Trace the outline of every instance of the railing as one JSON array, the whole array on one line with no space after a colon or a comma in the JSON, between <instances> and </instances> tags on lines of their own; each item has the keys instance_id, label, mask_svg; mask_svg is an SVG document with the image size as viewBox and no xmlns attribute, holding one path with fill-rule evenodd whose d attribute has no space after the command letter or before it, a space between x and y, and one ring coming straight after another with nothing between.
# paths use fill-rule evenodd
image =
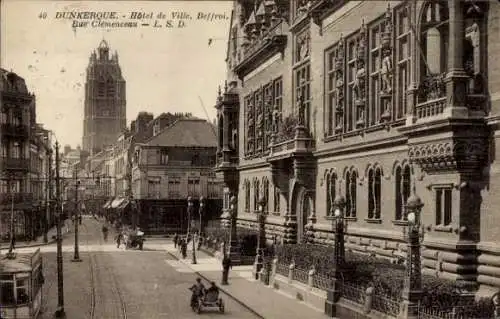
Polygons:
<instances>
[{"instance_id":1,"label":"railing","mask_svg":"<svg viewBox=\"0 0 500 319\"><path fill-rule=\"evenodd\" d=\"M33 194L29 193L3 193L5 194L0 194L0 203L3 204L10 204L12 201L12 195L13 197L14 203L25 202L31 202L33 199Z\"/></svg>"},{"instance_id":2,"label":"railing","mask_svg":"<svg viewBox=\"0 0 500 319\"><path fill-rule=\"evenodd\" d=\"M281 263L278 262L276 269L276 273L283 276L288 277L289 273L289 265Z\"/></svg>"},{"instance_id":3,"label":"railing","mask_svg":"<svg viewBox=\"0 0 500 319\"><path fill-rule=\"evenodd\" d=\"M483 319L494 318L494 308L493 304L489 305L483 305L479 306L475 305L464 305L451 307L447 309L440 307L428 307L419 305L418 316L419 319Z\"/></svg>"},{"instance_id":4,"label":"railing","mask_svg":"<svg viewBox=\"0 0 500 319\"><path fill-rule=\"evenodd\" d=\"M297 139L293 138L292 139L284 141L274 144L271 145L272 152L275 153L292 150L296 148L296 140ZM304 140L306 148L309 149L314 148L314 140L308 138L304 139Z\"/></svg>"},{"instance_id":5,"label":"railing","mask_svg":"<svg viewBox=\"0 0 500 319\"><path fill-rule=\"evenodd\" d=\"M2 157L1 159L0 157L0 170L3 169L14 169L25 170L29 169L29 163L30 165L29 159L23 158Z\"/></svg>"},{"instance_id":6,"label":"railing","mask_svg":"<svg viewBox=\"0 0 500 319\"><path fill-rule=\"evenodd\" d=\"M293 280L303 283L307 284L308 282L309 275L309 271L304 270L296 268L294 269L293 270Z\"/></svg>"},{"instance_id":7,"label":"railing","mask_svg":"<svg viewBox=\"0 0 500 319\"><path fill-rule=\"evenodd\" d=\"M434 116L440 114L442 114L446 105L446 97L442 97L440 98L439 98L420 103L417 104L415 109L417 118L419 119L422 118Z\"/></svg>"},{"instance_id":8,"label":"railing","mask_svg":"<svg viewBox=\"0 0 500 319\"><path fill-rule=\"evenodd\" d=\"M343 297L348 300L352 301L359 304L364 304L366 298L365 289L364 287L353 284L348 284L344 281L341 285L342 297Z\"/></svg>"},{"instance_id":9,"label":"railing","mask_svg":"<svg viewBox=\"0 0 500 319\"><path fill-rule=\"evenodd\" d=\"M167 163L168 166L182 166L182 167L186 166L190 166L192 165L192 161L187 161L173 160L169 160Z\"/></svg>"},{"instance_id":10,"label":"railing","mask_svg":"<svg viewBox=\"0 0 500 319\"><path fill-rule=\"evenodd\" d=\"M272 26L266 33L262 34L253 42L251 42L247 49L244 52L244 58L246 58L252 55L268 43L267 39L271 39L272 37L277 36L286 35L286 30L284 29L284 25L282 21L279 21L276 25Z\"/></svg>"},{"instance_id":11,"label":"railing","mask_svg":"<svg viewBox=\"0 0 500 319\"><path fill-rule=\"evenodd\" d=\"M324 276L315 274L313 277L313 287L316 288L323 290L327 290L332 288L333 286L333 278L329 276Z\"/></svg>"},{"instance_id":12,"label":"railing","mask_svg":"<svg viewBox=\"0 0 500 319\"><path fill-rule=\"evenodd\" d=\"M400 310L401 298L397 297L383 295L376 292L372 296L372 309L376 310L382 313L390 315L396 317L399 315Z\"/></svg>"}]
</instances>

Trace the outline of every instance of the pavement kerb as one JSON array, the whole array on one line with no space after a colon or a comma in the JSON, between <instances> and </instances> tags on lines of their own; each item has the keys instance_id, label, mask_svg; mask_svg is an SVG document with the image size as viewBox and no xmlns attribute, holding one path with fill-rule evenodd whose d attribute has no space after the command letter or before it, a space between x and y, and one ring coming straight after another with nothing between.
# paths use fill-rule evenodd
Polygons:
<instances>
[{"instance_id":1,"label":"pavement kerb","mask_svg":"<svg viewBox=\"0 0 500 319\"><path fill-rule=\"evenodd\" d=\"M57 239L49 239L47 243L41 242L42 243L36 242L32 244L29 244L15 245L15 248L18 249L27 248L31 248L40 247L53 244L57 242ZM9 248L8 244L7 246L2 246L1 245L0 250L5 250L9 249ZM62 238L64 239L65 235L69 234L69 231L68 233L62 234Z\"/></svg>"},{"instance_id":2,"label":"pavement kerb","mask_svg":"<svg viewBox=\"0 0 500 319\"><path fill-rule=\"evenodd\" d=\"M220 286L217 287L223 292L223 293L227 295L231 298L258 317L264 319L265 319L265 317L249 306L244 302L237 298L231 293L227 290ZM201 273L192 269L194 270L192 271L200 277L209 282L214 281ZM171 252L167 250L167 253L171 256L177 260L183 262L176 255Z\"/></svg>"}]
</instances>

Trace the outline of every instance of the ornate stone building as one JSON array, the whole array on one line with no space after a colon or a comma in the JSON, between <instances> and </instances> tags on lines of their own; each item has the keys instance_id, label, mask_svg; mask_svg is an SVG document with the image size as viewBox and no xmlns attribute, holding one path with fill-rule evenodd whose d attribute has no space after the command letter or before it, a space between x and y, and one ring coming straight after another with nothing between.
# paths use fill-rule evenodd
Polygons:
<instances>
[{"instance_id":1,"label":"ornate stone building","mask_svg":"<svg viewBox=\"0 0 500 319\"><path fill-rule=\"evenodd\" d=\"M235 1L229 37L227 60L227 82L216 103L219 130L217 171L225 183L225 209L232 193L238 195L238 222L239 226L256 228L258 199L262 194L266 200L266 232L268 239L275 235L289 243L305 240L317 243L332 243L333 200L339 194L346 198L345 216L348 221L346 249L394 259L404 257L405 203L413 189L425 203L421 218L424 225L423 272L454 280L479 283L482 291L500 288L499 216L495 209L500 202L494 194L500 189L499 168L496 161L498 119L500 112L500 63L495 57L500 50L500 3L480 1L323 1Z\"/></svg>"},{"instance_id":2,"label":"ornate stone building","mask_svg":"<svg viewBox=\"0 0 500 319\"><path fill-rule=\"evenodd\" d=\"M110 56L109 51L109 47L106 41L102 40L96 52L91 53L87 70L85 89L84 125L83 140L83 150L92 155L101 151L105 146L113 144L126 126L126 100L125 81L123 77L116 52Z\"/></svg>"}]
</instances>

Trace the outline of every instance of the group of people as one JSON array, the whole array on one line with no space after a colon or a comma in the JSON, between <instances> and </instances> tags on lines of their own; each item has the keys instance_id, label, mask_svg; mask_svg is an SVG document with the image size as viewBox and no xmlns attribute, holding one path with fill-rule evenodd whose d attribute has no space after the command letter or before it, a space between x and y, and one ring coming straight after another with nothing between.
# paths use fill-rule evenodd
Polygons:
<instances>
[{"instance_id":1,"label":"group of people","mask_svg":"<svg viewBox=\"0 0 500 319\"><path fill-rule=\"evenodd\" d=\"M189 243L193 240L197 246L197 249L200 249L203 242L203 236L196 233L192 234L190 233L186 235L183 236L176 233L173 238L175 248L178 248L183 258L187 258L187 247Z\"/></svg>"},{"instance_id":2,"label":"group of people","mask_svg":"<svg viewBox=\"0 0 500 319\"><path fill-rule=\"evenodd\" d=\"M193 305L197 303L199 299L200 299L204 298L207 294L214 293L217 297L219 293L219 290L214 281L211 282L211 286L207 289L206 289L201 280L201 278L197 278L196 282L193 286L189 287L192 292L191 301L191 305Z\"/></svg>"}]
</instances>

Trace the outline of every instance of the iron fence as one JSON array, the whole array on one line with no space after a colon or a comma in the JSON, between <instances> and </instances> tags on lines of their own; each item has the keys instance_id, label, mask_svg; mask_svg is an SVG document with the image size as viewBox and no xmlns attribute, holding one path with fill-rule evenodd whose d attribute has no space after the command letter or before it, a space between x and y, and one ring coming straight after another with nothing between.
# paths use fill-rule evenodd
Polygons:
<instances>
[{"instance_id":1,"label":"iron fence","mask_svg":"<svg viewBox=\"0 0 500 319\"><path fill-rule=\"evenodd\" d=\"M293 280L303 283L308 284L309 271L297 268L296 267L293 271Z\"/></svg>"},{"instance_id":2,"label":"iron fence","mask_svg":"<svg viewBox=\"0 0 500 319\"><path fill-rule=\"evenodd\" d=\"M276 266L276 274L282 275L283 276L288 277L289 271L289 265L288 265L281 263L278 262Z\"/></svg>"},{"instance_id":3,"label":"iron fence","mask_svg":"<svg viewBox=\"0 0 500 319\"><path fill-rule=\"evenodd\" d=\"M447 308L439 307L431 307L427 306L419 305L418 312L418 318L421 319L484 319L495 318L494 313L494 306L487 304L472 304L468 305L453 306Z\"/></svg>"},{"instance_id":4,"label":"iron fence","mask_svg":"<svg viewBox=\"0 0 500 319\"><path fill-rule=\"evenodd\" d=\"M392 296L381 294L375 292L372 296L372 308L384 314L396 317L398 316L400 311L401 297L397 296Z\"/></svg>"},{"instance_id":5,"label":"iron fence","mask_svg":"<svg viewBox=\"0 0 500 319\"><path fill-rule=\"evenodd\" d=\"M354 302L360 304L364 304L366 299L365 288L361 286L354 284L348 284L344 281L341 285L342 297L346 299Z\"/></svg>"},{"instance_id":6,"label":"iron fence","mask_svg":"<svg viewBox=\"0 0 500 319\"><path fill-rule=\"evenodd\" d=\"M323 290L327 290L333 288L333 277L329 276L315 274L313 277L313 287L316 288Z\"/></svg>"}]
</instances>

